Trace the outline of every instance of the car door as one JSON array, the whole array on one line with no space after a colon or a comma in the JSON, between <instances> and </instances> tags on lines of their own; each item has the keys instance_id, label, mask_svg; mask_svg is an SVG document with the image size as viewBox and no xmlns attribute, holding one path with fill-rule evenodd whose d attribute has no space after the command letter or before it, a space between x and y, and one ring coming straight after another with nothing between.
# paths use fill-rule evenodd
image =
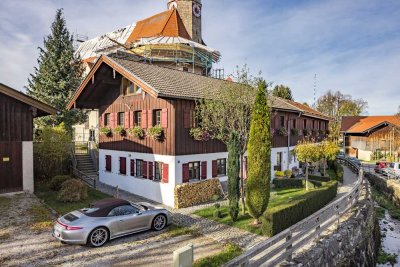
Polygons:
<instances>
[{"instance_id":1,"label":"car door","mask_svg":"<svg viewBox=\"0 0 400 267\"><path fill-rule=\"evenodd\" d=\"M142 212L142 211L135 207L131 205L125 205L120 207L120 210L121 214L118 218L118 223L120 231L121 229L121 234L127 234L127 233L140 231L145 229L147 224L146 223L146 217Z\"/></svg>"}]
</instances>

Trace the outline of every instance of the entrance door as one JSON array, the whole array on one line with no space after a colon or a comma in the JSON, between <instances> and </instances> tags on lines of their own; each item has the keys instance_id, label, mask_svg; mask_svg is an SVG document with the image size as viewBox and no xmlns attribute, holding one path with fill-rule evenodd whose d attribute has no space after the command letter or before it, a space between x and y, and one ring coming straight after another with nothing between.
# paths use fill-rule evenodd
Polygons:
<instances>
[{"instance_id":1,"label":"entrance door","mask_svg":"<svg viewBox=\"0 0 400 267\"><path fill-rule=\"evenodd\" d=\"M0 193L6 193L19 191L23 191L22 168L22 142L0 142Z\"/></svg>"}]
</instances>

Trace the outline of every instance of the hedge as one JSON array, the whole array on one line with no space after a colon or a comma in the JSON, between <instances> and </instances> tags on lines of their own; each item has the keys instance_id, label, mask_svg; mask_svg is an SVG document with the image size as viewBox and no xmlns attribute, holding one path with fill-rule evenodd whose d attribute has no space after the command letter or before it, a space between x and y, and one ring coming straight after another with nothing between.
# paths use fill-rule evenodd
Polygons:
<instances>
[{"instance_id":1,"label":"hedge","mask_svg":"<svg viewBox=\"0 0 400 267\"><path fill-rule=\"evenodd\" d=\"M328 176L320 176L314 175L310 175L308 176L309 180L324 182L328 182L332 179Z\"/></svg>"},{"instance_id":2,"label":"hedge","mask_svg":"<svg viewBox=\"0 0 400 267\"><path fill-rule=\"evenodd\" d=\"M204 180L198 182L190 183L186 183L177 185L174 190L174 195L175 201L174 206L178 209L192 206L208 202L213 200L214 196L221 196L220 183L218 178L214 178L210 179Z\"/></svg>"},{"instance_id":3,"label":"hedge","mask_svg":"<svg viewBox=\"0 0 400 267\"><path fill-rule=\"evenodd\" d=\"M288 204L288 206L282 209L282 206L269 209L262 218L262 226L263 234L268 236L272 236L284 230L298 222L309 216L323 207L335 198L337 194L338 185L337 181L331 181L325 187L310 193L306 199L297 201L293 203Z\"/></svg>"},{"instance_id":4,"label":"hedge","mask_svg":"<svg viewBox=\"0 0 400 267\"><path fill-rule=\"evenodd\" d=\"M286 188L302 188L303 186L303 180L299 179L285 178L277 178L273 180L274 187L277 189Z\"/></svg>"},{"instance_id":5,"label":"hedge","mask_svg":"<svg viewBox=\"0 0 400 267\"><path fill-rule=\"evenodd\" d=\"M336 161L328 161L328 165L330 169L334 170L335 173L339 182L343 183L343 179L344 171L342 165L341 165Z\"/></svg>"}]
</instances>

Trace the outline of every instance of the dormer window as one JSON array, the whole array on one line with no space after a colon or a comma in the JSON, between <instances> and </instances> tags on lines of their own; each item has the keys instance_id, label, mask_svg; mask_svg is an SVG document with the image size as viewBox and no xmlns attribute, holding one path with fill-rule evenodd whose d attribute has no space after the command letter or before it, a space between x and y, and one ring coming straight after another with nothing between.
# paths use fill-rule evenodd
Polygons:
<instances>
[{"instance_id":1,"label":"dormer window","mask_svg":"<svg viewBox=\"0 0 400 267\"><path fill-rule=\"evenodd\" d=\"M139 85L136 84L125 78L122 78L122 88L124 95L132 95L141 93L142 91Z\"/></svg>"}]
</instances>

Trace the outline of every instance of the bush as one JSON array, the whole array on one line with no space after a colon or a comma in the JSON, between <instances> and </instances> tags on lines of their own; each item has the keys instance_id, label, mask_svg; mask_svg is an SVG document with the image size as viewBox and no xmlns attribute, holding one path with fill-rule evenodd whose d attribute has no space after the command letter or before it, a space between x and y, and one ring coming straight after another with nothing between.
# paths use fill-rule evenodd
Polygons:
<instances>
[{"instance_id":1,"label":"bush","mask_svg":"<svg viewBox=\"0 0 400 267\"><path fill-rule=\"evenodd\" d=\"M110 137L112 135L112 131L110 127L103 127L100 129L100 133L108 137Z\"/></svg>"},{"instance_id":2,"label":"bush","mask_svg":"<svg viewBox=\"0 0 400 267\"><path fill-rule=\"evenodd\" d=\"M57 175L52 178L49 184L49 188L54 191L59 191L61 188L63 183L68 180L73 178L70 177L72 176L66 175Z\"/></svg>"},{"instance_id":3,"label":"bush","mask_svg":"<svg viewBox=\"0 0 400 267\"><path fill-rule=\"evenodd\" d=\"M148 129L148 134L152 139L156 141L160 141L163 140L164 135L164 131L162 127L159 124Z\"/></svg>"},{"instance_id":4,"label":"bush","mask_svg":"<svg viewBox=\"0 0 400 267\"><path fill-rule=\"evenodd\" d=\"M302 188L303 186L303 180L299 179L281 178L277 179L275 179L274 178L273 183L276 189L285 188Z\"/></svg>"},{"instance_id":5,"label":"bush","mask_svg":"<svg viewBox=\"0 0 400 267\"><path fill-rule=\"evenodd\" d=\"M126 136L126 131L123 126L117 126L114 130L114 132L120 135L121 136Z\"/></svg>"},{"instance_id":6,"label":"bush","mask_svg":"<svg viewBox=\"0 0 400 267\"><path fill-rule=\"evenodd\" d=\"M336 175L338 181L342 183L343 183L343 179L344 171L342 165L341 165L336 161L329 161L328 163L328 167L334 171Z\"/></svg>"},{"instance_id":7,"label":"bush","mask_svg":"<svg viewBox=\"0 0 400 267\"><path fill-rule=\"evenodd\" d=\"M134 137L139 139L143 139L144 137L144 130L140 127L137 126L137 127L132 128L128 130L129 134L130 135Z\"/></svg>"},{"instance_id":8,"label":"bush","mask_svg":"<svg viewBox=\"0 0 400 267\"><path fill-rule=\"evenodd\" d=\"M69 179L63 183L57 197L58 200L64 202L77 202L83 200L84 200L88 197L87 188L80 180L76 179Z\"/></svg>"},{"instance_id":9,"label":"bush","mask_svg":"<svg viewBox=\"0 0 400 267\"><path fill-rule=\"evenodd\" d=\"M308 176L309 180L324 182L329 182L331 180L330 177L324 176L310 175Z\"/></svg>"},{"instance_id":10,"label":"bush","mask_svg":"<svg viewBox=\"0 0 400 267\"><path fill-rule=\"evenodd\" d=\"M288 178L290 178L292 175L292 171L288 169L289 170L286 170L284 171L284 175Z\"/></svg>"},{"instance_id":11,"label":"bush","mask_svg":"<svg viewBox=\"0 0 400 267\"><path fill-rule=\"evenodd\" d=\"M307 217L317 211L323 207L336 197L337 193L337 188L338 184L336 181L332 181L325 187L310 193L307 199L297 201L293 203L288 204L286 208L278 207L272 208L267 211L262 218L262 226L263 234L268 236L272 236L284 230Z\"/></svg>"},{"instance_id":12,"label":"bush","mask_svg":"<svg viewBox=\"0 0 400 267\"><path fill-rule=\"evenodd\" d=\"M217 209L213 212L213 216L215 219L222 218L222 212L218 209Z\"/></svg>"},{"instance_id":13,"label":"bush","mask_svg":"<svg viewBox=\"0 0 400 267\"><path fill-rule=\"evenodd\" d=\"M275 171L274 174L275 177L284 177L285 176L284 172L280 171Z\"/></svg>"}]
</instances>

